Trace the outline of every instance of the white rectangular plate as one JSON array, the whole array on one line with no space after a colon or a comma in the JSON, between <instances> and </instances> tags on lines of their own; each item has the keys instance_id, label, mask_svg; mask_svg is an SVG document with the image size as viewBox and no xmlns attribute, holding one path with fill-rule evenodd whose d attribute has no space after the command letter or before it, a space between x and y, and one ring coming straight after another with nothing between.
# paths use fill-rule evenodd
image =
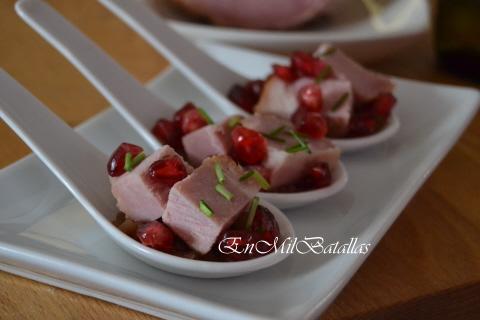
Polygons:
<instances>
[{"instance_id":1,"label":"white rectangular plate","mask_svg":"<svg viewBox=\"0 0 480 320\"><path fill-rule=\"evenodd\" d=\"M195 279L173 275L152 268L133 258L115 245L99 228L56 178L32 155L2 170L0 174L0 269L26 277L169 319L314 319L326 308L365 260L366 255L334 255L296 254L273 268L237 278L217 280ZM455 142L477 110L479 95L477 90L428 84L396 79L398 103L397 110L402 124L399 133L390 141L379 146L344 158L350 178L347 188L335 197L311 206L287 212L299 236L323 236L327 242L349 242L351 237L359 237L359 242L373 244L370 252L420 186ZM77 129L90 141L108 153L121 142L126 141L142 144L141 140L114 111L108 110L85 123ZM219 115L205 98L176 71L168 71L152 82L151 90L179 108L186 100L191 100L206 108L217 120ZM282 62L282 58L238 49L213 45L206 47L209 52L238 71L250 77L260 77L268 73L271 62Z\"/></svg>"}]
</instances>

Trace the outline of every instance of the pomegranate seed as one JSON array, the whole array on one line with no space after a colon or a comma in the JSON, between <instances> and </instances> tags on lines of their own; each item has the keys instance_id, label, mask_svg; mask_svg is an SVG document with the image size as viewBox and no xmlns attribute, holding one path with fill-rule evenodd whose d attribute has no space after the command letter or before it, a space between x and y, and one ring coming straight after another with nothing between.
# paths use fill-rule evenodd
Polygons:
<instances>
[{"instance_id":1,"label":"pomegranate seed","mask_svg":"<svg viewBox=\"0 0 480 320\"><path fill-rule=\"evenodd\" d=\"M147 223L140 226L137 231L137 236L141 243L147 246L164 252L168 252L172 250L174 245L175 237L172 231L165 225L161 222L157 221L154 221Z\"/></svg>"},{"instance_id":2,"label":"pomegranate seed","mask_svg":"<svg viewBox=\"0 0 480 320\"><path fill-rule=\"evenodd\" d=\"M261 93L263 89L264 81L262 80L256 80L248 82L244 87L238 85L234 85L231 89L227 97L233 102L249 113L253 113L254 106L256 105L260 97Z\"/></svg>"},{"instance_id":3,"label":"pomegranate seed","mask_svg":"<svg viewBox=\"0 0 480 320\"><path fill-rule=\"evenodd\" d=\"M233 145L233 149L234 155L237 160L243 164L249 165L253 165L260 164L267 156L267 143L264 137L259 133L255 131L241 126L238 126L233 129L231 134Z\"/></svg>"},{"instance_id":4,"label":"pomegranate seed","mask_svg":"<svg viewBox=\"0 0 480 320\"><path fill-rule=\"evenodd\" d=\"M321 139L325 137L328 131L327 122L324 116L317 112L312 112L306 111L302 108L299 108L292 117L292 121L297 131L304 134L313 139Z\"/></svg>"},{"instance_id":5,"label":"pomegranate seed","mask_svg":"<svg viewBox=\"0 0 480 320\"><path fill-rule=\"evenodd\" d=\"M126 172L124 168L125 164L125 156L128 152L132 154L132 158L144 151L143 148L139 147L139 146L127 143L122 143L112 154L108 162L107 167L108 174L112 177L116 177L121 175Z\"/></svg>"},{"instance_id":6,"label":"pomegranate seed","mask_svg":"<svg viewBox=\"0 0 480 320\"><path fill-rule=\"evenodd\" d=\"M278 65L274 64L276 65L273 65L274 74L278 77L284 81L288 83L295 81L298 78L295 72L292 68L287 66Z\"/></svg>"},{"instance_id":7,"label":"pomegranate seed","mask_svg":"<svg viewBox=\"0 0 480 320\"><path fill-rule=\"evenodd\" d=\"M348 131L348 136L353 137L367 136L376 133L382 127L384 122L384 118L378 117L368 113L357 115L353 115L350 121Z\"/></svg>"},{"instance_id":8,"label":"pomegranate seed","mask_svg":"<svg viewBox=\"0 0 480 320\"><path fill-rule=\"evenodd\" d=\"M261 80L255 80L247 82L246 87L247 90L254 96L258 99L262 93L265 81Z\"/></svg>"},{"instance_id":9,"label":"pomegranate seed","mask_svg":"<svg viewBox=\"0 0 480 320\"><path fill-rule=\"evenodd\" d=\"M150 181L171 187L177 182L185 178L188 174L187 170L182 160L177 156L168 156L164 158L156 161L152 163L148 170L147 176L152 180Z\"/></svg>"},{"instance_id":10,"label":"pomegranate seed","mask_svg":"<svg viewBox=\"0 0 480 320\"><path fill-rule=\"evenodd\" d=\"M308 53L302 52L294 52L291 57L291 63L292 67L296 72L298 76L303 76L314 77L318 76L321 71L327 66L322 60L316 58L312 55Z\"/></svg>"},{"instance_id":11,"label":"pomegranate seed","mask_svg":"<svg viewBox=\"0 0 480 320\"><path fill-rule=\"evenodd\" d=\"M178 126L182 131L183 135L187 134L207 125L207 122L202 116L194 104L190 102L188 102L178 111L174 115L174 122L176 122Z\"/></svg>"},{"instance_id":12,"label":"pomegranate seed","mask_svg":"<svg viewBox=\"0 0 480 320\"><path fill-rule=\"evenodd\" d=\"M396 102L396 98L390 93L385 93L387 94L381 94L372 102L371 107L373 112L378 115L387 118L390 116L391 111L393 108Z\"/></svg>"},{"instance_id":13,"label":"pomegranate seed","mask_svg":"<svg viewBox=\"0 0 480 320\"><path fill-rule=\"evenodd\" d=\"M329 186L332 182L332 178L330 169L327 163L322 162L310 168L307 173L306 177L302 180L302 185L308 189L316 189L323 188Z\"/></svg>"},{"instance_id":14,"label":"pomegranate seed","mask_svg":"<svg viewBox=\"0 0 480 320\"><path fill-rule=\"evenodd\" d=\"M312 84L305 86L300 90L298 94L298 98L300 103L300 106L312 112L321 112L323 104L323 99L322 92L319 86L315 84Z\"/></svg>"},{"instance_id":15,"label":"pomegranate seed","mask_svg":"<svg viewBox=\"0 0 480 320\"><path fill-rule=\"evenodd\" d=\"M181 133L180 129L175 122L164 119L159 119L155 125L152 129L153 134L161 143L169 145L176 150L181 150L182 148Z\"/></svg>"}]
</instances>

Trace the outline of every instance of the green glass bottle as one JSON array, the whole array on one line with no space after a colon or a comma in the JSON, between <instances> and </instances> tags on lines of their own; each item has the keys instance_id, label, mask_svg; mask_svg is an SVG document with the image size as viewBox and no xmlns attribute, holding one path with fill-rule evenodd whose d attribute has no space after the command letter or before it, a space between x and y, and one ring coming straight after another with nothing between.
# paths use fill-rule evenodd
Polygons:
<instances>
[{"instance_id":1,"label":"green glass bottle","mask_svg":"<svg viewBox=\"0 0 480 320\"><path fill-rule=\"evenodd\" d=\"M480 0L437 0L437 6L436 29L436 45L437 59L440 66L447 71L459 76L470 79L476 82L480 82Z\"/></svg>"}]
</instances>

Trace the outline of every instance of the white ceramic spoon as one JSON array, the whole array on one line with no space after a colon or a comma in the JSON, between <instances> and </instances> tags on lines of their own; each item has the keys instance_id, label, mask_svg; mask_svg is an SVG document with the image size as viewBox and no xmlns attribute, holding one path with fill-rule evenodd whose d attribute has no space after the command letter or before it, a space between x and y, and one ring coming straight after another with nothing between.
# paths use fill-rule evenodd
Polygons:
<instances>
[{"instance_id":1,"label":"white ceramic spoon","mask_svg":"<svg viewBox=\"0 0 480 320\"><path fill-rule=\"evenodd\" d=\"M209 97L214 101L229 115L244 113L244 111L226 98L228 92L232 85L244 83L249 80L213 59L182 35L168 26L162 18L145 5L135 0L98 0L133 29L171 62L185 76ZM392 114L391 119L381 131L371 136L359 138L331 139L343 152L351 152L373 146L385 141L392 137L399 130L399 121L396 115Z\"/></svg>"},{"instance_id":2,"label":"white ceramic spoon","mask_svg":"<svg viewBox=\"0 0 480 320\"><path fill-rule=\"evenodd\" d=\"M159 117L170 117L173 112L172 108L156 97L89 39L52 8L40 0L23 0L16 3L16 9L18 13L28 24L61 53L98 89L112 105L145 139L150 146L154 150L160 147L161 143L150 133L150 129ZM344 167L341 163L338 168L333 174L333 182L331 186L306 192L290 193L260 193L261 197L282 209L303 206L328 197L338 192L346 185L348 178Z\"/></svg>"},{"instance_id":3,"label":"white ceramic spoon","mask_svg":"<svg viewBox=\"0 0 480 320\"><path fill-rule=\"evenodd\" d=\"M90 215L115 242L132 255L157 268L174 273L193 277L212 278L218 278L236 276L263 269L278 263L287 257L287 253L274 252L268 255L255 259L239 262L213 262L193 260L179 257L151 249L130 238L111 223L117 214L116 202L111 193L110 184L106 171L107 155L92 145L67 125L4 71L0 68L0 116L22 139L42 161L70 191L79 202L83 205ZM268 208L275 217L280 227L281 239L295 236L293 228L287 217L277 208L261 199L261 204Z\"/></svg>"}]
</instances>

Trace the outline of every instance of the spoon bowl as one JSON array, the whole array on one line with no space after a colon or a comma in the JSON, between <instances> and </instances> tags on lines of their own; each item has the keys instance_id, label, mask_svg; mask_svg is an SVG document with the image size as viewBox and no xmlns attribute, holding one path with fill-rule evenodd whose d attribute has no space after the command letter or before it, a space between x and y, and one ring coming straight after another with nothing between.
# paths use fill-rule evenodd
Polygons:
<instances>
[{"instance_id":1,"label":"spoon bowl","mask_svg":"<svg viewBox=\"0 0 480 320\"><path fill-rule=\"evenodd\" d=\"M159 269L177 274L202 278L220 278L236 276L252 272L272 266L286 258L290 254L278 251L259 258L238 262L214 262L193 260L172 255L148 248L126 235L112 223L118 211L115 200L111 193L109 180L106 171L106 165L108 156L88 142L61 120L4 71L0 69L0 116L34 152L40 159L67 188L112 240L129 253L143 261ZM276 218L280 229L281 241L295 236L293 227L286 216L278 209L262 199L261 204L268 208Z\"/></svg>"},{"instance_id":2,"label":"spoon bowl","mask_svg":"<svg viewBox=\"0 0 480 320\"><path fill-rule=\"evenodd\" d=\"M248 79L236 73L226 66L208 56L205 52L196 46L185 37L173 29L157 14L145 5L135 0L99 0L102 4L115 14L155 48L158 52L166 57L177 69L206 95L218 104L227 115L246 113L226 98L228 91L233 84L245 83ZM371 147L391 138L398 130L400 123L396 116L392 116L387 126L381 131L369 137L337 139L331 140L344 152L351 152ZM215 75L212 79L211 73Z\"/></svg>"}]
</instances>

